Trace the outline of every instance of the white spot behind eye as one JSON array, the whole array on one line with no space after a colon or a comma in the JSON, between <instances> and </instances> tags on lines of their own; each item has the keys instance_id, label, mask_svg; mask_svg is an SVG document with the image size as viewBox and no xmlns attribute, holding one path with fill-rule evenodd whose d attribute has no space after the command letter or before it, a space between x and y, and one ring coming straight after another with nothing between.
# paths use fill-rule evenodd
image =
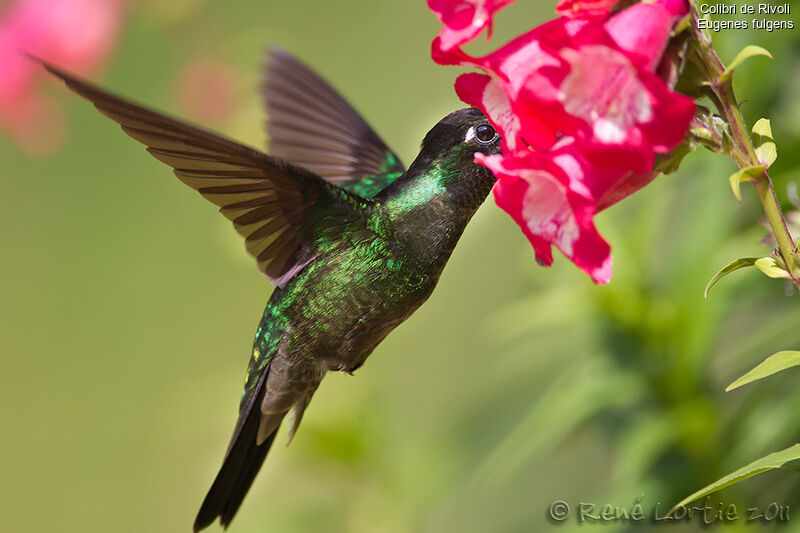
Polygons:
<instances>
[{"instance_id":1,"label":"white spot behind eye","mask_svg":"<svg viewBox=\"0 0 800 533\"><path fill-rule=\"evenodd\" d=\"M476 139L476 133L475 131L476 127L472 126L468 128L468 129L465 136L465 142L470 142Z\"/></svg>"}]
</instances>

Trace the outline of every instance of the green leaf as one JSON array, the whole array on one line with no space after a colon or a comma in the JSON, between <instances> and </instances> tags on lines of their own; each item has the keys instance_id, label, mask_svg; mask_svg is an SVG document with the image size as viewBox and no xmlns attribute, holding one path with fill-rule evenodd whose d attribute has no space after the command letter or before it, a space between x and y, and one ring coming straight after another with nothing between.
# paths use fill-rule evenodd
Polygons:
<instances>
[{"instance_id":1,"label":"green leaf","mask_svg":"<svg viewBox=\"0 0 800 533\"><path fill-rule=\"evenodd\" d=\"M738 269L753 266L759 258L741 258L732 262L721 269L711 278L706 287L704 293L704 298L707 298L710 288L723 277Z\"/></svg>"},{"instance_id":2,"label":"green leaf","mask_svg":"<svg viewBox=\"0 0 800 533\"><path fill-rule=\"evenodd\" d=\"M777 158L777 150L772 133L770 120L761 117L752 128L754 135L754 143L756 147L756 153L759 161L767 167L771 166Z\"/></svg>"},{"instance_id":3,"label":"green leaf","mask_svg":"<svg viewBox=\"0 0 800 533\"><path fill-rule=\"evenodd\" d=\"M771 128L771 120L764 118L760 118L754 125L752 129L753 133L762 137L764 137L770 140L774 140Z\"/></svg>"},{"instance_id":4,"label":"green leaf","mask_svg":"<svg viewBox=\"0 0 800 533\"><path fill-rule=\"evenodd\" d=\"M791 279L791 277L784 267L780 266L774 257L766 256L755 261L754 266L770 278L777 279L783 278L784 279Z\"/></svg>"},{"instance_id":5,"label":"green leaf","mask_svg":"<svg viewBox=\"0 0 800 533\"><path fill-rule=\"evenodd\" d=\"M771 166L777 158L777 153L776 144L773 142L766 142L759 145L756 149L756 153L758 160L762 163L767 167Z\"/></svg>"},{"instance_id":6,"label":"green leaf","mask_svg":"<svg viewBox=\"0 0 800 533\"><path fill-rule=\"evenodd\" d=\"M796 444L786 449L770 454L757 460L742 468L741 468L692 494L677 504L670 510L669 515L676 510L676 509L743 480L768 470L779 468L785 468L793 470L797 469L800 462L800 444Z\"/></svg>"},{"instance_id":7,"label":"green leaf","mask_svg":"<svg viewBox=\"0 0 800 533\"><path fill-rule=\"evenodd\" d=\"M761 363L729 385L725 390L727 392L733 390L751 382L765 378L783 370L800 365L800 351L780 351L770 356Z\"/></svg>"},{"instance_id":8,"label":"green leaf","mask_svg":"<svg viewBox=\"0 0 800 533\"><path fill-rule=\"evenodd\" d=\"M729 180L732 191L737 201L741 202L742 200L740 186L742 182L747 181L762 174L767 167L763 165L753 166L744 168L739 170L730 176Z\"/></svg>"},{"instance_id":9,"label":"green leaf","mask_svg":"<svg viewBox=\"0 0 800 533\"><path fill-rule=\"evenodd\" d=\"M727 67L724 72L720 75L719 82L724 82L731 78L734 70L743 62L749 58L752 57L761 55L773 59L772 54L764 48L754 45L748 45L740 51L731 63Z\"/></svg>"}]
</instances>

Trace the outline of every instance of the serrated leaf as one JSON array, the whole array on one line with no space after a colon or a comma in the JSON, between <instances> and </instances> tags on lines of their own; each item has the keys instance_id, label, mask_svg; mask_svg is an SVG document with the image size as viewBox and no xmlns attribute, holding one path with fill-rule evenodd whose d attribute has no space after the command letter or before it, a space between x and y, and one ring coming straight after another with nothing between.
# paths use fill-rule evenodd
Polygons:
<instances>
[{"instance_id":1,"label":"serrated leaf","mask_svg":"<svg viewBox=\"0 0 800 533\"><path fill-rule=\"evenodd\" d=\"M748 45L741 50L734 59L727 67L724 72L720 75L719 82L726 82L732 75L734 70L742 63L750 57L759 56L765 56L773 60L772 54L769 51L762 47L754 45Z\"/></svg>"},{"instance_id":2,"label":"serrated leaf","mask_svg":"<svg viewBox=\"0 0 800 533\"><path fill-rule=\"evenodd\" d=\"M774 279L778 279L782 278L787 279L791 279L790 275L785 268L782 268L773 257L766 256L768 257L762 257L755 261L754 266L767 276Z\"/></svg>"},{"instance_id":3,"label":"serrated leaf","mask_svg":"<svg viewBox=\"0 0 800 533\"><path fill-rule=\"evenodd\" d=\"M734 271L743 268L753 266L759 258L741 258L732 262L721 269L711 278L706 287L704 293L704 298L707 298L710 289L717 281Z\"/></svg>"},{"instance_id":4,"label":"serrated leaf","mask_svg":"<svg viewBox=\"0 0 800 533\"><path fill-rule=\"evenodd\" d=\"M763 165L753 166L740 169L729 177L730 186L735 197L738 202L742 201L741 191L740 188L741 183L762 174L767 167Z\"/></svg>"},{"instance_id":5,"label":"serrated leaf","mask_svg":"<svg viewBox=\"0 0 800 533\"><path fill-rule=\"evenodd\" d=\"M770 454L755 461L742 468L739 469L692 494L674 506L667 515L673 513L676 509L743 480L768 470L779 468L784 468L796 470L800 464L800 444L796 444L786 449Z\"/></svg>"},{"instance_id":6,"label":"serrated leaf","mask_svg":"<svg viewBox=\"0 0 800 533\"><path fill-rule=\"evenodd\" d=\"M751 382L759 380L772 375L783 370L800 365L800 351L780 351L770 356L751 370L733 382L724 390L727 392L733 390Z\"/></svg>"},{"instance_id":7,"label":"serrated leaf","mask_svg":"<svg viewBox=\"0 0 800 533\"><path fill-rule=\"evenodd\" d=\"M770 120L761 117L752 128L754 135L754 143L756 147L756 154L759 161L767 167L771 166L777 158L777 150L772 133Z\"/></svg>"}]
</instances>

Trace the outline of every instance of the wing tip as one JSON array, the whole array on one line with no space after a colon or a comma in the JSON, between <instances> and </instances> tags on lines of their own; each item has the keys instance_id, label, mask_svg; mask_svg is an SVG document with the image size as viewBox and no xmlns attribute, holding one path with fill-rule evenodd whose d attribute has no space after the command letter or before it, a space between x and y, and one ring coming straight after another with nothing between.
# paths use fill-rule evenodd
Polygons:
<instances>
[{"instance_id":1,"label":"wing tip","mask_svg":"<svg viewBox=\"0 0 800 533\"><path fill-rule=\"evenodd\" d=\"M267 57L293 57L291 53L285 48L277 44L271 43L266 46L265 50Z\"/></svg>"},{"instance_id":2,"label":"wing tip","mask_svg":"<svg viewBox=\"0 0 800 533\"><path fill-rule=\"evenodd\" d=\"M276 71L286 67L286 65L299 62L299 60L290 53L287 49L275 44L268 44L265 49L262 72L261 77L262 91Z\"/></svg>"},{"instance_id":3,"label":"wing tip","mask_svg":"<svg viewBox=\"0 0 800 533\"><path fill-rule=\"evenodd\" d=\"M68 84L73 78L64 71L52 64L29 52L21 49L19 52L32 62L37 64L43 68L49 73L55 76Z\"/></svg>"}]
</instances>

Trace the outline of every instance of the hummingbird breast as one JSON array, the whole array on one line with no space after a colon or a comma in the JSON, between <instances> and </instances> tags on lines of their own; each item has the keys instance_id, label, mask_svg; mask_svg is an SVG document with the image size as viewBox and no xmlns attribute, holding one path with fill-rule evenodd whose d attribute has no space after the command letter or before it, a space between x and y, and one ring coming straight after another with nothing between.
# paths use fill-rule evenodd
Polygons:
<instances>
[{"instance_id":1,"label":"hummingbird breast","mask_svg":"<svg viewBox=\"0 0 800 533\"><path fill-rule=\"evenodd\" d=\"M389 333L412 314L431 294L439 277L439 272L426 271L413 258L401 257L379 237L364 240L353 246L343 247L323 260L311 265L288 290L296 293L294 304L287 311L293 339L286 339L291 352L303 354L303 358L313 357L328 370L354 371Z\"/></svg>"}]
</instances>

